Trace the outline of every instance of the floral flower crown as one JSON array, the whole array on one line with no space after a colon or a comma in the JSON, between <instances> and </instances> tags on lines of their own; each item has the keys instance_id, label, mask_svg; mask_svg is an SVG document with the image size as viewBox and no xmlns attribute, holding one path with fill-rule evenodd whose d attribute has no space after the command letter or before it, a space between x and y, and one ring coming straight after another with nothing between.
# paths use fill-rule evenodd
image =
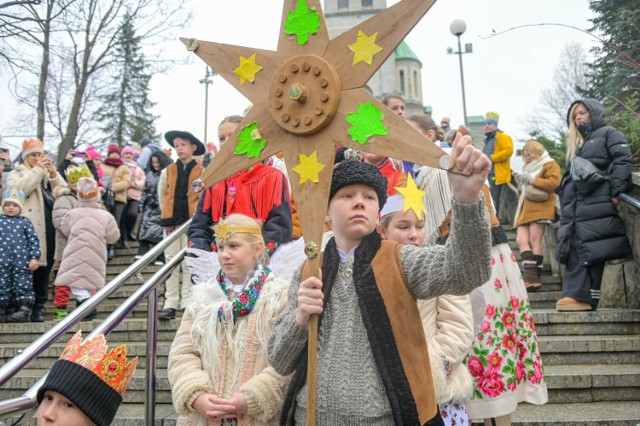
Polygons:
<instances>
[{"instance_id":1,"label":"floral flower crown","mask_svg":"<svg viewBox=\"0 0 640 426\"><path fill-rule=\"evenodd\" d=\"M215 238L218 243L224 243L236 233L257 234L261 234L262 232L261 228L256 226L241 226L231 225L223 219L214 226L214 234Z\"/></svg>"}]
</instances>

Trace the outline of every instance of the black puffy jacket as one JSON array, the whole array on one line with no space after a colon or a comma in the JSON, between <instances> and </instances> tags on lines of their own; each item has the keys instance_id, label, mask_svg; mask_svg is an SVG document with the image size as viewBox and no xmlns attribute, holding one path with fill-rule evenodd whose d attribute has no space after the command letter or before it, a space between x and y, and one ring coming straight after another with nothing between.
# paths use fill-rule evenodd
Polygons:
<instances>
[{"instance_id":1,"label":"black puffy jacket","mask_svg":"<svg viewBox=\"0 0 640 426\"><path fill-rule=\"evenodd\" d=\"M569 170L564 175L558 190L561 207L561 224L558 234L557 257L560 262L566 263L570 244L577 248L580 264L589 265L600 263L605 261L627 257L631 254L631 247L627 237L624 223L618 214L617 207L612 204L611 198L627 191L631 178L632 165L631 154L624 135L613 127L607 126L602 104L594 99L587 99L574 102L569 109L567 120L571 120L570 111L576 103L584 103L591 115L590 129L584 136L585 142L576 152L576 156L587 160L597 167L598 173L602 175L601 184L585 186L579 181L574 181Z\"/></svg>"}]
</instances>

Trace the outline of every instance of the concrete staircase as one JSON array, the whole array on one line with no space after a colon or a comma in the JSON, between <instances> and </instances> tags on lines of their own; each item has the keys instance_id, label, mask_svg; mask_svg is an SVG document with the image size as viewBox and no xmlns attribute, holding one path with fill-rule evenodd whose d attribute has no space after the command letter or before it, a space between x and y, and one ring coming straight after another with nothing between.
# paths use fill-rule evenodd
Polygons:
<instances>
[{"instance_id":1,"label":"concrete staircase","mask_svg":"<svg viewBox=\"0 0 640 426\"><path fill-rule=\"evenodd\" d=\"M542 406L521 403L512 417L513 425L530 426L556 425L571 426L612 425L640 425L640 310L626 310L600 309L596 312L559 313L555 309L555 302L561 297L561 277L552 275L550 268L547 264L542 275L543 289L536 293L528 293L533 312L549 395L549 402ZM520 255L515 239L515 232L508 233L510 247L520 261Z\"/></svg>"},{"instance_id":2,"label":"concrete staircase","mask_svg":"<svg viewBox=\"0 0 640 426\"><path fill-rule=\"evenodd\" d=\"M603 309L596 312L570 313L557 313L554 308L561 291L561 279L545 269L542 292L530 294L549 393L549 403L543 406L521 404L512 419L514 425L527 426L558 425L568 426L623 425L635 425L640 423L640 311ZM146 330L146 303L142 303L108 338L111 347L127 342L131 356L140 356L139 367L126 393L114 426L143 426L145 388L144 373ZM168 354L172 340L179 325L179 319L159 323L156 421L155 425L175 425L177 417L171 404L171 394L166 372ZM51 327L53 306L50 301L47 307L47 322L38 324L0 324L0 363L5 362ZM62 338L0 389L0 400L20 395L38 380L57 359L65 344ZM102 319L137 289L140 284L139 278L131 278L123 288L101 306L99 319L79 324L79 328L88 333ZM108 264L108 281L133 262L136 248L118 251L116 258ZM159 267L150 265L141 272L144 279L149 278ZM513 233L509 233L510 245L519 257Z\"/></svg>"}]
</instances>

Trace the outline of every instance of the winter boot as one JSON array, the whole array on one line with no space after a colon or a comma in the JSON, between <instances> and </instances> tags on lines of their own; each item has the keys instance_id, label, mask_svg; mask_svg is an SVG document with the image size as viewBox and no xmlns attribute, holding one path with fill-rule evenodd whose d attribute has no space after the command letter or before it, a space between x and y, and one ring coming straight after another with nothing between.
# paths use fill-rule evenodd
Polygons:
<instances>
[{"instance_id":1,"label":"winter boot","mask_svg":"<svg viewBox=\"0 0 640 426\"><path fill-rule=\"evenodd\" d=\"M108 260L111 260L115 258L115 245L110 245L108 249Z\"/></svg>"},{"instance_id":2,"label":"winter boot","mask_svg":"<svg viewBox=\"0 0 640 426\"><path fill-rule=\"evenodd\" d=\"M54 320L61 320L65 318L69 313L66 307L56 307L54 315Z\"/></svg>"},{"instance_id":3,"label":"winter boot","mask_svg":"<svg viewBox=\"0 0 640 426\"><path fill-rule=\"evenodd\" d=\"M97 308L96 308L87 315L82 321L88 321L92 320L98 316L98 312ZM76 301L76 308L80 306L84 301Z\"/></svg>"},{"instance_id":4,"label":"winter boot","mask_svg":"<svg viewBox=\"0 0 640 426\"><path fill-rule=\"evenodd\" d=\"M31 310L28 306L21 306L17 311L7 318L7 322L12 323L25 323L29 322L30 318Z\"/></svg>"},{"instance_id":5,"label":"winter boot","mask_svg":"<svg viewBox=\"0 0 640 426\"><path fill-rule=\"evenodd\" d=\"M536 265L538 269L538 273L541 274L542 272L543 266L543 262L544 256L542 255L533 255L535 262L536 260Z\"/></svg>"},{"instance_id":6,"label":"winter boot","mask_svg":"<svg viewBox=\"0 0 640 426\"><path fill-rule=\"evenodd\" d=\"M31 322L45 322L45 311L44 306L34 305L31 315Z\"/></svg>"},{"instance_id":7,"label":"winter boot","mask_svg":"<svg viewBox=\"0 0 640 426\"><path fill-rule=\"evenodd\" d=\"M534 256L531 251L525 251L521 253L523 274L523 279L525 287L528 292L535 292L539 290L542 286L538 270Z\"/></svg>"}]
</instances>

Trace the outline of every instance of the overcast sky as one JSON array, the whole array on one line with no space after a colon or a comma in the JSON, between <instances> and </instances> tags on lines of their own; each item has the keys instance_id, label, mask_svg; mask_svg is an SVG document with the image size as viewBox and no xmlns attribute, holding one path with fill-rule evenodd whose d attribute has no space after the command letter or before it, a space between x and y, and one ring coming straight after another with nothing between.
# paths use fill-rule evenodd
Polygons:
<instances>
[{"instance_id":1,"label":"overcast sky","mask_svg":"<svg viewBox=\"0 0 640 426\"><path fill-rule=\"evenodd\" d=\"M473 43L473 53L463 56L468 115L482 115L488 110L500 113L500 127L516 138L526 138L524 120L528 110L537 103L542 89L550 85L553 70L566 43L576 40L588 50L596 42L588 35L572 29L552 26L541 26L519 29L489 38L494 30L498 33L514 26L544 23L560 23L586 29L590 27L589 18L593 17L586 0L538 0L534 2L507 0L439 0L411 32L406 40L422 62L423 99L433 110L434 119L438 120L444 115L450 116L454 125L462 123L462 103L458 55L446 55L447 47L457 48L456 38L449 31L450 21L459 18L467 22L467 30L462 37L462 43ZM191 26L178 31L177 35L272 50L276 49L282 2L278 0L193 0L194 18ZM189 130L201 138L204 132L204 86L198 82L204 76L205 64L177 41L167 44L164 54L171 58L188 60L165 75L155 75L152 80L151 98L157 105L154 112L160 116L157 122L158 131L163 132L174 129ZM226 115L241 114L250 103L220 77L214 77L209 96L209 140L215 140L218 122ZM12 121L15 108L4 77L0 89L0 134L7 134L8 123ZM398 1L387 1L390 6Z\"/></svg>"}]
</instances>

